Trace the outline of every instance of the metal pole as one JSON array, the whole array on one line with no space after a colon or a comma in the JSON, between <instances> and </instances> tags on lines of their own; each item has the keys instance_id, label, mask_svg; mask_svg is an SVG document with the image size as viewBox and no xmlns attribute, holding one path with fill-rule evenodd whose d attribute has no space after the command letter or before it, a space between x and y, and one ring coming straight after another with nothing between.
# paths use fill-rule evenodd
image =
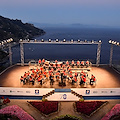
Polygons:
<instances>
[{"instance_id":1,"label":"metal pole","mask_svg":"<svg viewBox=\"0 0 120 120\"><path fill-rule=\"evenodd\" d=\"M10 65L12 65L12 52L11 47L11 43L9 43L9 57Z\"/></svg>"},{"instance_id":2,"label":"metal pole","mask_svg":"<svg viewBox=\"0 0 120 120\"><path fill-rule=\"evenodd\" d=\"M101 43L99 43L98 46L97 50L97 54L96 65L99 66L100 60L101 47Z\"/></svg>"},{"instance_id":3,"label":"metal pole","mask_svg":"<svg viewBox=\"0 0 120 120\"><path fill-rule=\"evenodd\" d=\"M113 52L113 44L111 44L110 55L110 60L109 65L111 68L112 64Z\"/></svg>"},{"instance_id":4,"label":"metal pole","mask_svg":"<svg viewBox=\"0 0 120 120\"><path fill-rule=\"evenodd\" d=\"M24 52L23 43L20 43L20 47L21 57L21 66L24 66Z\"/></svg>"}]
</instances>

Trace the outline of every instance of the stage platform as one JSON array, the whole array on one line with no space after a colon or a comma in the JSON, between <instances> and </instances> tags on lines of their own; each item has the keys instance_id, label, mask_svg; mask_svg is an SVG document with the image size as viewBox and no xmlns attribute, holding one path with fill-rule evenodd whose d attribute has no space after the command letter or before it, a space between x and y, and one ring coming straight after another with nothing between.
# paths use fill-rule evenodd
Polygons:
<instances>
[{"instance_id":1,"label":"stage platform","mask_svg":"<svg viewBox=\"0 0 120 120\"><path fill-rule=\"evenodd\" d=\"M89 79L93 73L97 80L96 83L97 84L92 86L89 84L83 86L79 86L81 85L75 83L73 86L70 82L66 81L66 86L61 87L57 81L55 81L53 85L50 85L50 81L49 80L42 85L42 86L37 83L35 83L35 85L30 84L30 85L28 84L24 85L21 83L20 82L20 77L27 71L29 71L29 66L23 66L15 65L11 67L4 72L0 75L0 87L8 87L25 88L65 88L63 89L72 88L120 88L120 74L119 74L113 70L113 69L106 65L101 65L98 67L91 67L91 69L92 70L88 71L88 75ZM79 69L75 69L74 71L80 72ZM79 81L78 82L79 84Z\"/></svg>"}]
</instances>

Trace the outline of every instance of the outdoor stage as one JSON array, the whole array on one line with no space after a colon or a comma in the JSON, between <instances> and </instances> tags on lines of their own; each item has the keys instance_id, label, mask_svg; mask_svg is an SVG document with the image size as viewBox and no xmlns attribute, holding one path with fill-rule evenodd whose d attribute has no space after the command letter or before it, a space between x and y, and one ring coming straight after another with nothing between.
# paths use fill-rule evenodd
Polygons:
<instances>
[{"instance_id":1,"label":"outdoor stage","mask_svg":"<svg viewBox=\"0 0 120 120\"><path fill-rule=\"evenodd\" d=\"M63 89L70 88L120 88L120 74L116 73L113 69L106 65L102 65L98 67L91 67L91 69L92 70L88 71L88 77L90 78L92 73L96 78L97 79L96 84L92 86L88 84L86 87L86 85L82 86L79 85L79 81L77 85L76 83L73 85L70 83L66 81L66 86L63 87L59 86L58 82L56 80L52 86L51 87L50 82L49 80L42 85L42 86L37 83L35 83L35 85L30 84L29 86L29 84L23 85L23 83L20 83L20 78L25 72L29 71L29 66L20 66L16 65L12 67L8 69L0 75L0 87L9 87L26 88L65 88ZM78 72L79 72L79 70L75 70Z\"/></svg>"}]
</instances>

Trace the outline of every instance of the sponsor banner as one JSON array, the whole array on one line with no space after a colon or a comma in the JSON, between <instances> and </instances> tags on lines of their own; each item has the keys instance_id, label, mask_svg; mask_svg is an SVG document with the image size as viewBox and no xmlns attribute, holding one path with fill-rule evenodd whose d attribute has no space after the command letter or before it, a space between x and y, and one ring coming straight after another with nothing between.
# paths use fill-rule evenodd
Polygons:
<instances>
[{"instance_id":1,"label":"sponsor banner","mask_svg":"<svg viewBox=\"0 0 120 120\"><path fill-rule=\"evenodd\" d=\"M19 88L5 87L0 87L0 95L17 95L30 96L42 96L55 89L54 88L50 89L52 88L43 89L45 88L41 89L43 88Z\"/></svg>"},{"instance_id":2,"label":"sponsor banner","mask_svg":"<svg viewBox=\"0 0 120 120\"><path fill-rule=\"evenodd\" d=\"M55 93L52 95L47 97L48 100L53 101L78 101L80 99L78 97L72 94L70 93L72 92L67 93L69 92L60 92L62 93L58 92L60 93Z\"/></svg>"},{"instance_id":3,"label":"sponsor banner","mask_svg":"<svg viewBox=\"0 0 120 120\"><path fill-rule=\"evenodd\" d=\"M70 89L81 95L86 96L118 96L116 95L120 96L120 88L84 88L80 89L74 88L72 88Z\"/></svg>"}]
</instances>

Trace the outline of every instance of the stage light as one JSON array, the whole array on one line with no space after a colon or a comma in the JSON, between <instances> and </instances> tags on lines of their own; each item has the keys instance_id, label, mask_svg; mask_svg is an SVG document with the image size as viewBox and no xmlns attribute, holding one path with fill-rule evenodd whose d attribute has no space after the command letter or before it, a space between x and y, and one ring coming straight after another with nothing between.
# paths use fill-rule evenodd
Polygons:
<instances>
[{"instance_id":1,"label":"stage light","mask_svg":"<svg viewBox=\"0 0 120 120\"><path fill-rule=\"evenodd\" d=\"M44 39L42 39L41 42L44 42Z\"/></svg>"},{"instance_id":2,"label":"stage light","mask_svg":"<svg viewBox=\"0 0 120 120\"><path fill-rule=\"evenodd\" d=\"M80 42L79 38L78 41L79 42Z\"/></svg>"},{"instance_id":3,"label":"stage light","mask_svg":"<svg viewBox=\"0 0 120 120\"><path fill-rule=\"evenodd\" d=\"M51 39L47 40L50 42L51 42Z\"/></svg>"},{"instance_id":4,"label":"stage light","mask_svg":"<svg viewBox=\"0 0 120 120\"><path fill-rule=\"evenodd\" d=\"M84 40L84 42L87 42L87 40Z\"/></svg>"},{"instance_id":5,"label":"stage light","mask_svg":"<svg viewBox=\"0 0 120 120\"><path fill-rule=\"evenodd\" d=\"M112 44L114 44L114 41L112 41Z\"/></svg>"},{"instance_id":6,"label":"stage light","mask_svg":"<svg viewBox=\"0 0 120 120\"><path fill-rule=\"evenodd\" d=\"M94 40L90 41L93 43L94 43Z\"/></svg>"},{"instance_id":7,"label":"stage light","mask_svg":"<svg viewBox=\"0 0 120 120\"><path fill-rule=\"evenodd\" d=\"M98 42L101 43L103 41L99 40Z\"/></svg>"},{"instance_id":8,"label":"stage light","mask_svg":"<svg viewBox=\"0 0 120 120\"><path fill-rule=\"evenodd\" d=\"M58 38L57 40L56 38L56 42L59 42Z\"/></svg>"},{"instance_id":9,"label":"stage light","mask_svg":"<svg viewBox=\"0 0 120 120\"><path fill-rule=\"evenodd\" d=\"M65 38L63 41L64 42L66 42Z\"/></svg>"},{"instance_id":10,"label":"stage light","mask_svg":"<svg viewBox=\"0 0 120 120\"><path fill-rule=\"evenodd\" d=\"M14 41L12 40L14 39L10 38L10 42Z\"/></svg>"},{"instance_id":11,"label":"stage light","mask_svg":"<svg viewBox=\"0 0 120 120\"><path fill-rule=\"evenodd\" d=\"M119 45L119 42L117 42L117 45Z\"/></svg>"},{"instance_id":12,"label":"stage light","mask_svg":"<svg viewBox=\"0 0 120 120\"><path fill-rule=\"evenodd\" d=\"M110 45L112 42L111 38L109 41Z\"/></svg>"},{"instance_id":13,"label":"stage light","mask_svg":"<svg viewBox=\"0 0 120 120\"><path fill-rule=\"evenodd\" d=\"M118 42L114 41L114 45L115 44Z\"/></svg>"},{"instance_id":14,"label":"stage light","mask_svg":"<svg viewBox=\"0 0 120 120\"><path fill-rule=\"evenodd\" d=\"M73 38L72 40L71 38L71 42L74 42Z\"/></svg>"},{"instance_id":15,"label":"stage light","mask_svg":"<svg viewBox=\"0 0 120 120\"><path fill-rule=\"evenodd\" d=\"M24 40L20 39L20 43L21 42Z\"/></svg>"}]
</instances>

